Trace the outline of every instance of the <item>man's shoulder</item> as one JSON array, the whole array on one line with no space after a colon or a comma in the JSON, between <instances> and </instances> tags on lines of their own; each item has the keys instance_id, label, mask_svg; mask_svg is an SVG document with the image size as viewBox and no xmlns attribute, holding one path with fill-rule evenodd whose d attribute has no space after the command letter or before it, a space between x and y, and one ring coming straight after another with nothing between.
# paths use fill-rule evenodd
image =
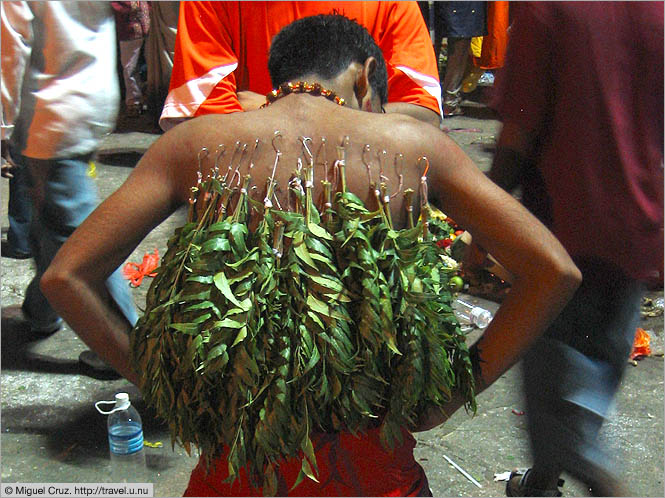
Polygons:
<instances>
[{"instance_id":1,"label":"man's shoulder","mask_svg":"<svg viewBox=\"0 0 665 498\"><path fill-rule=\"evenodd\" d=\"M414 140L417 141L431 140L431 138L445 135L439 128L408 115L399 113L390 113L381 115L382 124L381 129L391 137L402 142Z\"/></svg>"}]
</instances>

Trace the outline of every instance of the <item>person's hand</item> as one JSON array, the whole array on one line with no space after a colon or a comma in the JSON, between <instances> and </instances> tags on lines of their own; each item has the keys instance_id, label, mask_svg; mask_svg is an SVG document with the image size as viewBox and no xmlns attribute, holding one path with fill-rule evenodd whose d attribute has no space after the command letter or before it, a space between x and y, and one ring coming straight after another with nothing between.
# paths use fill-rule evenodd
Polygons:
<instances>
[{"instance_id":1,"label":"person's hand","mask_svg":"<svg viewBox=\"0 0 665 498\"><path fill-rule=\"evenodd\" d=\"M13 178L12 170L16 167L16 165L11 157L7 140L1 140L1 156L2 154L1 163L1 176L7 178Z\"/></svg>"},{"instance_id":2,"label":"person's hand","mask_svg":"<svg viewBox=\"0 0 665 498\"><path fill-rule=\"evenodd\" d=\"M266 98L264 95L250 91L238 91L237 94L239 102L241 106L245 112L258 109L264 104L266 103Z\"/></svg>"},{"instance_id":3,"label":"person's hand","mask_svg":"<svg viewBox=\"0 0 665 498\"><path fill-rule=\"evenodd\" d=\"M487 267L488 263L487 259L488 253L479 245L467 236L465 251L463 255L462 264L465 269L472 271L478 271ZM466 232L461 236L464 240L464 235L469 234Z\"/></svg>"},{"instance_id":4,"label":"person's hand","mask_svg":"<svg viewBox=\"0 0 665 498\"><path fill-rule=\"evenodd\" d=\"M446 422L459 408L463 406L464 402L461 395L455 391L452 396L451 400L442 407L438 407L430 404L422 413L415 425L409 428L410 432L421 432L430 430Z\"/></svg>"}]
</instances>

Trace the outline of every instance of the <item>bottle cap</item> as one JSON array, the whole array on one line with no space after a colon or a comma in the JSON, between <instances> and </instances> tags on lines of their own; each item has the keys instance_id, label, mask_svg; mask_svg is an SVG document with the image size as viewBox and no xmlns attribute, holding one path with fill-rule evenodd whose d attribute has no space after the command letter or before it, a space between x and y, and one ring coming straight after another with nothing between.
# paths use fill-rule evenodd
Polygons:
<instances>
[{"instance_id":1,"label":"bottle cap","mask_svg":"<svg viewBox=\"0 0 665 498\"><path fill-rule=\"evenodd\" d=\"M121 409L119 410L125 409L129 407L131 403L130 402L128 393L122 392L115 394L115 409Z\"/></svg>"},{"instance_id":2,"label":"bottle cap","mask_svg":"<svg viewBox=\"0 0 665 498\"><path fill-rule=\"evenodd\" d=\"M474 307L471 311L471 321L477 326L482 329L487 327L491 321L493 317L491 312L480 307Z\"/></svg>"},{"instance_id":3,"label":"bottle cap","mask_svg":"<svg viewBox=\"0 0 665 498\"><path fill-rule=\"evenodd\" d=\"M98 412L104 415L109 415L117 411L126 410L131 405L128 394L124 392L115 394L115 401L99 401L94 404ZM113 408L109 411L103 411L99 406L104 404L114 404Z\"/></svg>"}]
</instances>

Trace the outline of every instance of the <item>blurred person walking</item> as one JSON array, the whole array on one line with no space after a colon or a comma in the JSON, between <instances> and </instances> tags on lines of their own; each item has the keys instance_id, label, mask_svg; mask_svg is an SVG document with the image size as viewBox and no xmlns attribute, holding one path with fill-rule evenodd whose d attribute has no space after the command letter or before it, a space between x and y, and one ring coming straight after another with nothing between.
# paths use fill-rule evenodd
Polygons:
<instances>
[{"instance_id":1,"label":"blurred person walking","mask_svg":"<svg viewBox=\"0 0 665 498\"><path fill-rule=\"evenodd\" d=\"M125 93L125 106L126 114L131 117L138 117L147 107L143 89L146 83L142 79L139 64L143 48L147 39L150 27L150 1L111 1L111 5L113 9L116 21L116 27Z\"/></svg>"},{"instance_id":2,"label":"blurred person walking","mask_svg":"<svg viewBox=\"0 0 665 498\"><path fill-rule=\"evenodd\" d=\"M49 304L39 287L40 279L61 246L69 236L95 208L99 201L96 186L88 173L89 163L102 137L112 130L117 116L119 93L115 62L116 38L113 13L108 2L40 2L6 1L1 3L2 49L2 153L10 168L8 172L20 171L21 187L29 190L32 221L29 225L29 243L36 265L36 274L27 288L22 308L34 335L48 335L60 330L63 321ZM138 318L129 289L117 269L106 282L105 298L114 303L131 324ZM118 376L91 351L84 351L79 358L98 375Z\"/></svg>"},{"instance_id":3,"label":"blurred person walking","mask_svg":"<svg viewBox=\"0 0 665 498\"><path fill-rule=\"evenodd\" d=\"M513 472L507 487L508 496L560 496L560 476L564 471L588 485L595 496L629 496L612 459L597 437L604 421L608 417L633 344L645 281L658 277L663 267L663 8L661 2L546 2L515 5L506 64L497 82L497 109L504 123L490 177L507 191L522 186L522 202L552 230L582 271L583 283L560 316L524 358L523 377L533 462L531 470Z\"/></svg>"},{"instance_id":4,"label":"blurred person walking","mask_svg":"<svg viewBox=\"0 0 665 498\"><path fill-rule=\"evenodd\" d=\"M148 110L153 119L154 126L159 132L159 118L168 93L169 84L173 67L175 44L179 15L179 1L171 1L161 2L151 2L150 17L150 28L145 47L145 54L147 66L147 86Z\"/></svg>"}]
</instances>

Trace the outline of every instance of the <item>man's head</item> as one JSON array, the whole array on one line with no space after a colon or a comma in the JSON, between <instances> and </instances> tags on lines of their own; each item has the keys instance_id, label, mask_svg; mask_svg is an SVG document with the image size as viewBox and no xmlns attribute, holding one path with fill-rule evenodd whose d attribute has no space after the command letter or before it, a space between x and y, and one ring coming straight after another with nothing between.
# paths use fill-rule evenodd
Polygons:
<instances>
[{"instance_id":1,"label":"man's head","mask_svg":"<svg viewBox=\"0 0 665 498\"><path fill-rule=\"evenodd\" d=\"M384 58L379 48L367 30L356 22L338 14L312 16L297 20L283 28L274 38L271 45L268 66L274 89L281 84L315 77L320 81L334 81L342 87L351 86L358 108L377 111L387 102L387 72ZM341 93L339 88L334 88ZM348 100L347 95L342 95Z\"/></svg>"}]
</instances>

